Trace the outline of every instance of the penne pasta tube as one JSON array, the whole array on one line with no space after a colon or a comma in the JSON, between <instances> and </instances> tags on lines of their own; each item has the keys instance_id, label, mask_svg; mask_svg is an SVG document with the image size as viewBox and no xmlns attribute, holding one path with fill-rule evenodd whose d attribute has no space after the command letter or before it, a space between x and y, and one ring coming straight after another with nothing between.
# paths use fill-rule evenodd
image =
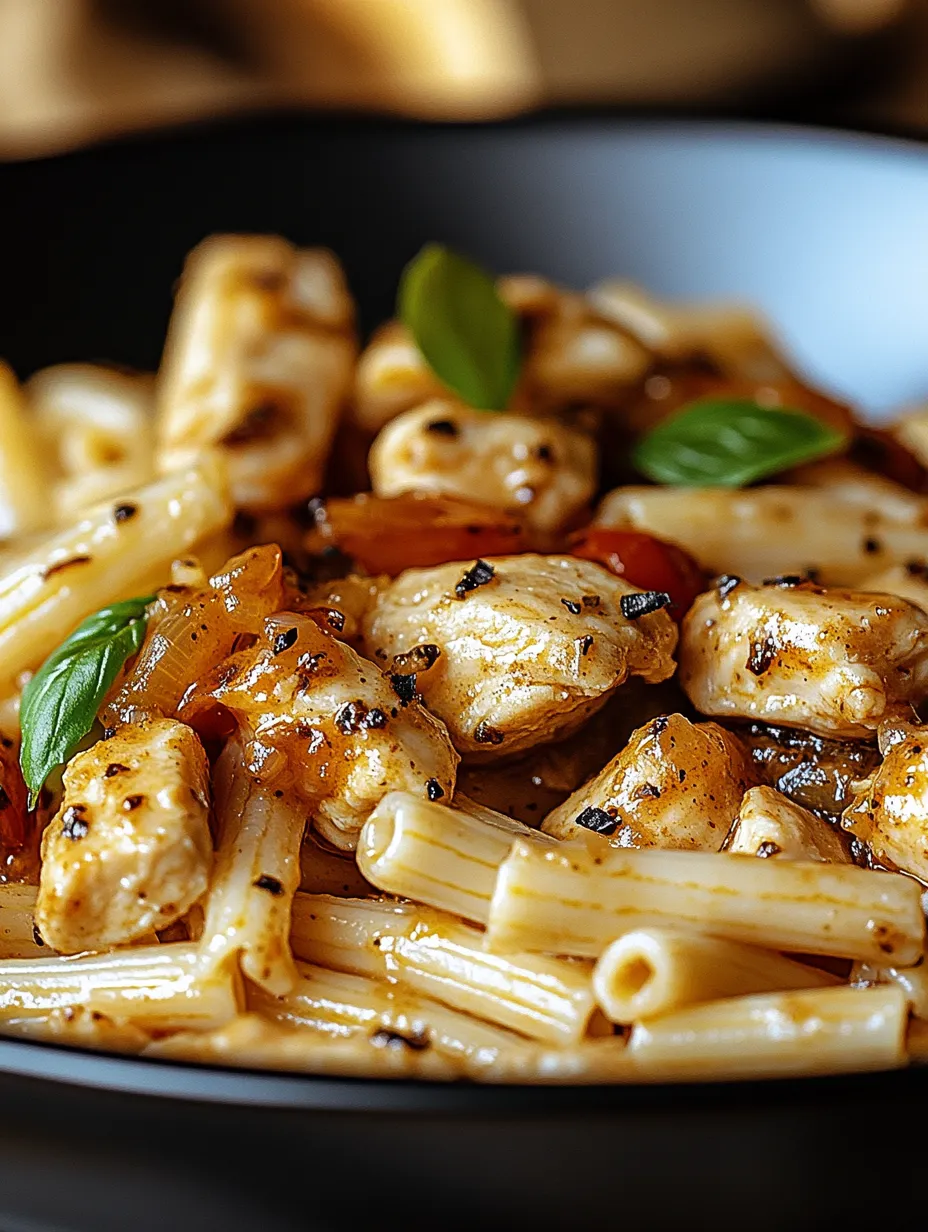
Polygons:
<instances>
[{"instance_id":1,"label":"penne pasta tube","mask_svg":"<svg viewBox=\"0 0 928 1232\"><path fill-rule=\"evenodd\" d=\"M494 955L482 949L483 933L450 916L416 906L382 901L341 899L298 894L294 902L291 941L295 955L322 966L393 979L399 986L533 1039L564 1045L578 1042L587 1032L595 1007L588 963L528 954Z\"/></svg>"},{"instance_id":2,"label":"penne pasta tube","mask_svg":"<svg viewBox=\"0 0 928 1232\"><path fill-rule=\"evenodd\" d=\"M215 806L220 828L219 846L199 944L202 970L215 970L239 958L243 974L275 995L289 991L297 979L289 944L291 904L300 880L299 852L306 820L299 802L280 797L259 783L247 770L242 746L235 739L226 746L214 769Z\"/></svg>"},{"instance_id":3,"label":"penne pasta tube","mask_svg":"<svg viewBox=\"0 0 928 1232\"><path fill-rule=\"evenodd\" d=\"M299 964L299 980L291 993L277 999L258 989L249 994L249 1007L284 1025L307 1028L341 1037L359 1035L372 1041L420 1051L433 1050L456 1061L485 1065L493 1062L501 1054L525 1043L512 1033L373 978Z\"/></svg>"},{"instance_id":4,"label":"penne pasta tube","mask_svg":"<svg viewBox=\"0 0 928 1232\"><path fill-rule=\"evenodd\" d=\"M0 958L21 958L48 955L49 951L39 937L34 925L34 912L38 888L30 885L12 884L0 884Z\"/></svg>"},{"instance_id":5,"label":"penne pasta tube","mask_svg":"<svg viewBox=\"0 0 928 1232\"><path fill-rule=\"evenodd\" d=\"M408 793L392 792L385 796L363 827L355 856L363 876L378 889L432 906L480 923L486 923L498 868L516 837L548 849L555 841L501 815L498 823L490 815L479 818L454 808L424 801Z\"/></svg>"},{"instance_id":6,"label":"penne pasta tube","mask_svg":"<svg viewBox=\"0 0 928 1232\"><path fill-rule=\"evenodd\" d=\"M586 841L563 843L549 850L519 839L500 868L486 933L489 949L501 952L515 949L596 957L619 935L639 926L689 927L731 940L779 950L874 961L891 959L900 966L916 960L923 950L925 930L920 884L900 874L867 870L851 866L688 851L612 849L605 840L592 835Z\"/></svg>"},{"instance_id":7,"label":"penne pasta tube","mask_svg":"<svg viewBox=\"0 0 928 1232\"><path fill-rule=\"evenodd\" d=\"M202 974L197 949L186 943L124 948L101 955L0 960L0 1025L7 1020L46 1016L53 1011L76 1007L101 1013L116 1020L128 1019L141 1028L163 1030L220 1026L239 1012L240 990L233 971Z\"/></svg>"},{"instance_id":8,"label":"penne pasta tube","mask_svg":"<svg viewBox=\"0 0 928 1232\"><path fill-rule=\"evenodd\" d=\"M80 1006L69 1006L63 1009L55 1009L45 1015L8 1019L0 1022L0 1031L3 1035L119 1052L139 1052L151 1042L151 1035L140 1027L127 1021L118 1022L96 1010L89 1010Z\"/></svg>"},{"instance_id":9,"label":"penne pasta tube","mask_svg":"<svg viewBox=\"0 0 928 1232\"><path fill-rule=\"evenodd\" d=\"M928 559L928 502L924 503L921 518L898 520L876 500L868 508L857 501L843 501L827 490L772 485L741 490L732 488L622 487L606 495L594 519L595 526L646 531L687 548L708 571L742 577L754 583L776 575L803 574L813 569L823 585L855 586L874 572L875 557L883 566ZM871 550L874 542L879 546L878 555Z\"/></svg>"},{"instance_id":10,"label":"penne pasta tube","mask_svg":"<svg viewBox=\"0 0 928 1232\"><path fill-rule=\"evenodd\" d=\"M837 982L835 977L771 951L695 932L664 928L639 928L610 943L597 962L593 974L593 986L599 1006L612 1022L626 1024L674 1011L686 1005L740 995L794 989L827 986Z\"/></svg>"},{"instance_id":11,"label":"penne pasta tube","mask_svg":"<svg viewBox=\"0 0 928 1232\"><path fill-rule=\"evenodd\" d=\"M890 1069L905 1064L906 1002L902 990L892 986L864 989L843 986L726 999L691 1007L634 1026L627 1052L637 1071L636 1079L668 1081L745 1078Z\"/></svg>"},{"instance_id":12,"label":"penne pasta tube","mask_svg":"<svg viewBox=\"0 0 928 1232\"><path fill-rule=\"evenodd\" d=\"M71 526L5 562L0 585L0 686L12 693L16 679L25 670L37 667L88 615L107 604L143 593L168 579L172 559L187 552L200 538L223 527L233 517L218 460L205 458L195 466L135 490L117 502L96 507Z\"/></svg>"},{"instance_id":13,"label":"penne pasta tube","mask_svg":"<svg viewBox=\"0 0 928 1232\"><path fill-rule=\"evenodd\" d=\"M52 513L47 496L42 452L37 446L32 428L28 420L24 399L13 371L4 363L0 362L0 541L46 526Z\"/></svg>"},{"instance_id":14,"label":"penne pasta tube","mask_svg":"<svg viewBox=\"0 0 928 1232\"><path fill-rule=\"evenodd\" d=\"M909 967L884 966L864 963L856 964L851 974L851 983L860 986L894 984L902 988L911 1011L916 1018L928 1020L928 964L923 960L916 965Z\"/></svg>"},{"instance_id":15,"label":"penne pasta tube","mask_svg":"<svg viewBox=\"0 0 928 1232\"><path fill-rule=\"evenodd\" d=\"M290 1028L252 1013L241 1015L227 1025L208 1032L182 1032L150 1044L142 1054L148 1057L251 1068L301 1071L342 1076L410 1078L437 1080L461 1078L461 1067L432 1049L418 1050L389 1039L373 1040L361 1034L337 1039L313 1030Z\"/></svg>"}]
</instances>

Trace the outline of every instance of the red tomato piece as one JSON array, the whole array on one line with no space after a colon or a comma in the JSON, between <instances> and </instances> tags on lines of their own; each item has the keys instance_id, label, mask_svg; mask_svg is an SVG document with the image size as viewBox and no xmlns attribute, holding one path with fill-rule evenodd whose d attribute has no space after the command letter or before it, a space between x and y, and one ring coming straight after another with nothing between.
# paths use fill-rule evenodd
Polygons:
<instances>
[{"instance_id":1,"label":"red tomato piece","mask_svg":"<svg viewBox=\"0 0 928 1232\"><path fill-rule=\"evenodd\" d=\"M674 620L679 621L708 582L707 576L694 558L682 548L643 532L590 527L572 536L570 552L575 556L599 563L641 590L666 592L671 595L672 603L668 611Z\"/></svg>"}]
</instances>

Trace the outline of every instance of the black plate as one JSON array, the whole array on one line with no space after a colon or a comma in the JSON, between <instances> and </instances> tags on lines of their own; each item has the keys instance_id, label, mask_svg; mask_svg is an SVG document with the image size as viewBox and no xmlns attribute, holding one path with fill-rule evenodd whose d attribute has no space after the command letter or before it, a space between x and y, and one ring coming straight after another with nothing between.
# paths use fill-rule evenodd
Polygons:
<instances>
[{"instance_id":1,"label":"black plate","mask_svg":"<svg viewBox=\"0 0 928 1232\"><path fill-rule=\"evenodd\" d=\"M813 376L875 411L928 394L928 153L916 145L843 135L740 125L542 121L487 129L277 119L216 126L101 148L53 160L0 167L0 349L23 375L50 361L101 358L155 366L183 253L213 229L273 230L303 242L330 244L345 259L367 326L389 314L398 270L421 243L442 238L500 269L533 269L578 286L609 273L634 278L662 294L686 297L738 296L766 308ZM243 1073L97 1056L29 1043L0 1040L0 1225L3 1229L308 1228L463 1226L561 1228L604 1217L636 1229L713 1225L718 1229L855 1228L916 1213L921 1140L901 1125L928 1090L925 1072L806 1081L628 1089L526 1090L428 1086Z\"/></svg>"}]
</instances>

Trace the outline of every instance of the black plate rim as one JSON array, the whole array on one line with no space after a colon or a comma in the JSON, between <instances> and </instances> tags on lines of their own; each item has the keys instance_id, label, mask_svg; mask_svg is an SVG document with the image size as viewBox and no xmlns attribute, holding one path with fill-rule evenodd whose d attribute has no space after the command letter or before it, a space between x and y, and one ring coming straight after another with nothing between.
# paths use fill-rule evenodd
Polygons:
<instances>
[{"instance_id":1,"label":"black plate rim","mask_svg":"<svg viewBox=\"0 0 928 1232\"><path fill-rule=\"evenodd\" d=\"M430 1113L549 1112L571 1108L639 1110L660 1108L694 1112L711 1108L791 1106L810 1097L840 1104L878 1095L888 1102L901 1094L908 1098L928 1090L928 1066L885 1072L719 1082L592 1085L497 1085L323 1076L291 1071L280 1072L108 1053L48 1041L0 1037L0 1074L129 1095L207 1103L334 1112ZM926 162L928 139L908 132L892 133L712 114L683 118L665 113L592 110L583 113L543 112L493 123L414 122L400 117L374 117L351 114L311 115L299 110L277 110L234 116L210 116L191 124L162 126L142 132L108 137L77 150L35 159L13 159L0 168L0 179L15 174L18 166L122 153L171 143L204 141L214 134L316 126L347 132L380 127L386 130L424 128L434 133L492 128L558 131L563 130L722 137L890 152Z\"/></svg>"}]
</instances>

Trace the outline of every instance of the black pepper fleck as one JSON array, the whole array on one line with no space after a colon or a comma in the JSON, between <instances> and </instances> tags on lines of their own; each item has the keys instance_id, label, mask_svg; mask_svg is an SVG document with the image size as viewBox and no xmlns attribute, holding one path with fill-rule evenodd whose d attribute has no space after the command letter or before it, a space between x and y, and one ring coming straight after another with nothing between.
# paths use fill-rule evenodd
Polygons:
<instances>
[{"instance_id":1,"label":"black pepper fleck","mask_svg":"<svg viewBox=\"0 0 928 1232\"><path fill-rule=\"evenodd\" d=\"M599 595L590 594L592 595L582 595L582 602L584 606L592 608L598 606L601 601Z\"/></svg>"},{"instance_id":2,"label":"black pepper fleck","mask_svg":"<svg viewBox=\"0 0 928 1232\"><path fill-rule=\"evenodd\" d=\"M882 545L879 539L872 537L866 537L863 542L863 551L868 554L878 554L882 549Z\"/></svg>"},{"instance_id":3,"label":"black pepper fleck","mask_svg":"<svg viewBox=\"0 0 928 1232\"><path fill-rule=\"evenodd\" d=\"M768 670L777 657L778 649L776 642L772 637L768 636L761 641L751 641L750 650L746 665L747 670L756 676L761 676Z\"/></svg>"},{"instance_id":4,"label":"black pepper fleck","mask_svg":"<svg viewBox=\"0 0 928 1232\"><path fill-rule=\"evenodd\" d=\"M503 743L504 739L504 734L484 721L481 721L474 730L473 737L476 743L486 743L496 745Z\"/></svg>"},{"instance_id":5,"label":"black pepper fleck","mask_svg":"<svg viewBox=\"0 0 928 1232\"><path fill-rule=\"evenodd\" d=\"M800 575L780 575L763 579L763 585L774 586L780 588L792 588L801 585L805 579Z\"/></svg>"},{"instance_id":6,"label":"black pepper fleck","mask_svg":"<svg viewBox=\"0 0 928 1232\"><path fill-rule=\"evenodd\" d=\"M32 929L33 940L36 945L40 947L45 947L46 944L35 924L33 924Z\"/></svg>"},{"instance_id":7,"label":"black pepper fleck","mask_svg":"<svg viewBox=\"0 0 928 1232\"><path fill-rule=\"evenodd\" d=\"M296 643L298 636L298 630L295 626L289 629L276 635L273 642L273 651L274 655L280 654L291 648Z\"/></svg>"},{"instance_id":8,"label":"black pepper fleck","mask_svg":"<svg viewBox=\"0 0 928 1232\"><path fill-rule=\"evenodd\" d=\"M468 593L490 582L496 574L492 565L482 559L478 559L470 569L466 570L460 581L455 585L455 594L458 599L464 599Z\"/></svg>"},{"instance_id":9,"label":"black pepper fleck","mask_svg":"<svg viewBox=\"0 0 928 1232\"><path fill-rule=\"evenodd\" d=\"M579 642L580 653L581 657L585 656L592 647L594 643L594 639L592 635L585 635Z\"/></svg>"},{"instance_id":10,"label":"black pepper fleck","mask_svg":"<svg viewBox=\"0 0 928 1232\"><path fill-rule=\"evenodd\" d=\"M104 773L104 777L110 778L118 774L128 772L129 768L121 763L113 762L108 765Z\"/></svg>"},{"instance_id":11,"label":"black pepper fleck","mask_svg":"<svg viewBox=\"0 0 928 1232\"><path fill-rule=\"evenodd\" d=\"M416 700L417 696L417 678L415 674L409 675L391 674L389 678L392 687L404 707Z\"/></svg>"},{"instance_id":12,"label":"black pepper fleck","mask_svg":"<svg viewBox=\"0 0 928 1232\"><path fill-rule=\"evenodd\" d=\"M563 606L571 613L577 615L581 613L581 606L580 604L570 600L562 598L560 601Z\"/></svg>"},{"instance_id":13,"label":"black pepper fleck","mask_svg":"<svg viewBox=\"0 0 928 1232\"><path fill-rule=\"evenodd\" d=\"M62 834L71 840L76 841L86 837L89 829L89 824L84 816L87 810L84 805L75 805L67 808L62 817Z\"/></svg>"},{"instance_id":14,"label":"black pepper fleck","mask_svg":"<svg viewBox=\"0 0 928 1232\"><path fill-rule=\"evenodd\" d=\"M647 591L622 595L620 601L621 610L625 619L633 621L669 606L672 602L671 597L667 592Z\"/></svg>"},{"instance_id":15,"label":"black pepper fleck","mask_svg":"<svg viewBox=\"0 0 928 1232\"><path fill-rule=\"evenodd\" d=\"M603 835L612 835L618 827L618 822L604 810L596 807L587 807L574 819L577 825Z\"/></svg>"},{"instance_id":16,"label":"black pepper fleck","mask_svg":"<svg viewBox=\"0 0 928 1232\"><path fill-rule=\"evenodd\" d=\"M459 434L459 428L452 420L445 419L432 421L426 425L426 430L429 432L450 437L457 437Z\"/></svg>"},{"instance_id":17,"label":"black pepper fleck","mask_svg":"<svg viewBox=\"0 0 928 1232\"><path fill-rule=\"evenodd\" d=\"M650 783L646 783L638 787L634 793L634 799L642 799L651 798L656 799L660 798L661 794L660 788Z\"/></svg>"},{"instance_id":18,"label":"black pepper fleck","mask_svg":"<svg viewBox=\"0 0 928 1232\"><path fill-rule=\"evenodd\" d=\"M426 787L427 795L429 800L434 802L442 798L445 794L444 790L436 778L430 778L427 782Z\"/></svg>"},{"instance_id":19,"label":"black pepper fleck","mask_svg":"<svg viewBox=\"0 0 928 1232\"><path fill-rule=\"evenodd\" d=\"M130 503L122 503L115 506L114 511L114 518L117 524L127 521L134 517L138 511L138 507L134 504Z\"/></svg>"},{"instance_id":20,"label":"black pepper fleck","mask_svg":"<svg viewBox=\"0 0 928 1232\"><path fill-rule=\"evenodd\" d=\"M725 598L740 584L742 580L739 576L725 574L718 578L716 584L716 588L720 598Z\"/></svg>"},{"instance_id":21,"label":"black pepper fleck","mask_svg":"<svg viewBox=\"0 0 928 1232\"><path fill-rule=\"evenodd\" d=\"M284 892L284 888L280 880L272 876L266 874L262 874L252 883L254 887L268 892L274 896L279 896Z\"/></svg>"},{"instance_id":22,"label":"black pepper fleck","mask_svg":"<svg viewBox=\"0 0 928 1232\"><path fill-rule=\"evenodd\" d=\"M780 854L782 849L775 843L769 840L761 843L758 848L756 854L760 858L768 858Z\"/></svg>"},{"instance_id":23,"label":"black pepper fleck","mask_svg":"<svg viewBox=\"0 0 928 1232\"><path fill-rule=\"evenodd\" d=\"M125 811L133 811L142 805L145 800L145 796L140 794L135 794L126 797L122 804Z\"/></svg>"}]
</instances>

